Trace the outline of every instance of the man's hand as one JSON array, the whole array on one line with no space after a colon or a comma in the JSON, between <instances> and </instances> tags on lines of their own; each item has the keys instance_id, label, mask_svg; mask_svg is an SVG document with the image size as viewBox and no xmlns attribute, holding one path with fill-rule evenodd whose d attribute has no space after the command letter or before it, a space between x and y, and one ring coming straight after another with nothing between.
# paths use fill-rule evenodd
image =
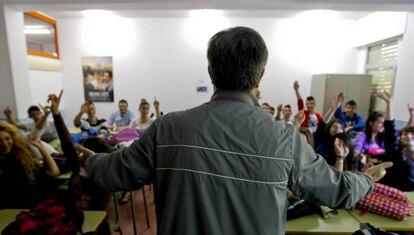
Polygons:
<instances>
[{"instance_id":1,"label":"man's hand","mask_svg":"<svg viewBox=\"0 0 414 235\"><path fill-rule=\"evenodd\" d=\"M365 170L364 174L368 175L371 179L372 178L375 183L384 177L386 173L386 169L392 167L394 163L390 162L385 162L378 165L371 167L366 170Z\"/></svg>"},{"instance_id":2,"label":"man's hand","mask_svg":"<svg viewBox=\"0 0 414 235\"><path fill-rule=\"evenodd\" d=\"M414 107L412 107L408 102L407 106L408 110L410 116L414 116Z\"/></svg>"},{"instance_id":3,"label":"man's hand","mask_svg":"<svg viewBox=\"0 0 414 235\"><path fill-rule=\"evenodd\" d=\"M79 161L81 167L85 167L85 165L87 158L88 158L95 154L96 153L86 148L79 145L76 145L75 148L78 153L78 157Z\"/></svg>"},{"instance_id":4,"label":"man's hand","mask_svg":"<svg viewBox=\"0 0 414 235\"><path fill-rule=\"evenodd\" d=\"M277 113L281 113L283 106L281 103L278 107L277 105Z\"/></svg>"}]
</instances>

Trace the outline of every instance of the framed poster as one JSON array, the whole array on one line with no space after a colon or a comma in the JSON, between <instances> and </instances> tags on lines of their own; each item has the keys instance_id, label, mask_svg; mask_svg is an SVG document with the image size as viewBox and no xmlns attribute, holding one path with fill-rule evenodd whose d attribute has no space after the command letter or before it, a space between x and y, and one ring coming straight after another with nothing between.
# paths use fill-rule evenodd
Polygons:
<instances>
[{"instance_id":1,"label":"framed poster","mask_svg":"<svg viewBox=\"0 0 414 235\"><path fill-rule=\"evenodd\" d=\"M84 86L84 90L85 100L88 100L96 102L114 102L114 93L113 74L112 57L108 56L104 57L82 57L82 65Z\"/></svg>"}]
</instances>

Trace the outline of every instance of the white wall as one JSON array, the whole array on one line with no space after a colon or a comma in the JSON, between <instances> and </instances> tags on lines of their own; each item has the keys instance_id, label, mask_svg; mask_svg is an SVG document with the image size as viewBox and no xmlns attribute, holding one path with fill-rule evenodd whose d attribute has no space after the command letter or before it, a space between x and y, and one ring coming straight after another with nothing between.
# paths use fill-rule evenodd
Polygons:
<instances>
[{"instance_id":1,"label":"white wall","mask_svg":"<svg viewBox=\"0 0 414 235\"><path fill-rule=\"evenodd\" d=\"M32 97L31 98L33 105L42 104L42 105L46 104L48 94L58 94L62 88L62 72L53 71L31 70L29 70L31 93ZM64 101L62 101L61 109L65 108L64 107Z\"/></svg>"},{"instance_id":2,"label":"white wall","mask_svg":"<svg viewBox=\"0 0 414 235\"><path fill-rule=\"evenodd\" d=\"M0 5L0 72L0 109L4 109L7 106L11 107L16 113L16 105L14 97L13 79L12 77L11 66L9 56L9 50L8 45L6 24L5 17L5 13L4 9L2 5ZM5 118L2 111L0 114L0 118Z\"/></svg>"},{"instance_id":3,"label":"white wall","mask_svg":"<svg viewBox=\"0 0 414 235\"><path fill-rule=\"evenodd\" d=\"M60 48L63 67L62 76L66 99L66 110L70 121L78 111L84 99L83 92L81 61L82 56L113 56L114 81L116 102L123 97L130 102L130 108L136 112L139 100L144 97L151 101L155 95L160 101L162 110L168 112L192 107L209 100L212 90L207 71L206 44L209 37L222 28L240 25L253 27L265 38L269 51L269 59L261 86L263 100L276 105L280 103L296 104L292 85L294 80L300 80L303 96L309 95L311 75L317 73L354 73L358 71L357 57L358 51L352 47L349 39L350 31L355 22L348 20L318 19L314 22L305 17L289 19L255 18L251 17L241 18L220 18L220 15L214 15L212 19L208 16L188 18L181 17L169 18L137 18L102 20L80 19L58 19ZM97 103L99 117L108 117L116 108L116 103ZM199 82L209 84L209 94L197 94L194 89Z\"/></svg>"},{"instance_id":4,"label":"white wall","mask_svg":"<svg viewBox=\"0 0 414 235\"><path fill-rule=\"evenodd\" d=\"M32 100L28 69L27 56L26 51L27 51L25 39L23 32L24 25L23 20L23 13L20 11L18 11L11 7L5 7L6 26L7 32L7 37L9 52L9 56L13 81L14 97L17 110L16 116L19 118L27 118L27 108L32 104Z\"/></svg>"},{"instance_id":5,"label":"white wall","mask_svg":"<svg viewBox=\"0 0 414 235\"><path fill-rule=\"evenodd\" d=\"M395 118L400 120L407 121L408 119L407 103L411 103L412 107L414 104L414 78L413 74L414 60L414 13L410 12L412 13L408 13L406 29L403 38L399 47L399 51L397 65L397 73L395 81L394 90L394 100L396 101L394 107Z\"/></svg>"}]
</instances>

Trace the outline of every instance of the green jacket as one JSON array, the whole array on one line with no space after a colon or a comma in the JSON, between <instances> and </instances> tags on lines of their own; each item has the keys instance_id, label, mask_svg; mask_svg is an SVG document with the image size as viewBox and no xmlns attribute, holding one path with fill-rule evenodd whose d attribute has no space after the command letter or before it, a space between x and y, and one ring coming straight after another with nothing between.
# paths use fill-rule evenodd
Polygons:
<instances>
[{"instance_id":1,"label":"green jacket","mask_svg":"<svg viewBox=\"0 0 414 235\"><path fill-rule=\"evenodd\" d=\"M267 234L271 235L284 234L284 228L287 204L287 188L289 187L298 197L332 207L350 207L373 190L373 183L369 177L359 173L340 172L330 167L322 157L316 155L311 147L301 138L297 128L283 122L273 122L270 116L260 109L256 100L250 93L238 91L217 91L209 102L188 110L168 114L155 121L139 140L135 142L129 147L111 154L98 154L88 159L86 163L87 171L99 186L109 191L137 190L145 184L154 183L158 230L158 234Z\"/></svg>"}]
</instances>

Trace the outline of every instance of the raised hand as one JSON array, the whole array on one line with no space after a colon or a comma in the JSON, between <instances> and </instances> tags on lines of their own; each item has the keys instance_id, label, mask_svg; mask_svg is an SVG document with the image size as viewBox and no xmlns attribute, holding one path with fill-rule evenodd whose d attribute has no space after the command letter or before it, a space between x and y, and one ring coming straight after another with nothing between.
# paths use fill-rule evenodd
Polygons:
<instances>
[{"instance_id":1,"label":"raised hand","mask_svg":"<svg viewBox=\"0 0 414 235\"><path fill-rule=\"evenodd\" d=\"M293 124L298 127L300 127L303 122L305 119L306 118L304 113L303 111L299 111L294 117Z\"/></svg>"},{"instance_id":2,"label":"raised hand","mask_svg":"<svg viewBox=\"0 0 414 235\"><path fill-rule=\"evenodd\" d=\"M33 136L30 134L28 135L27 136L27 140L34 146L39 149L43 147L43 145L41 141L40 142L40 138Z\"/></svg>"},{"instance_id":3,"label":"raised hand","mask_svg":"<svg viewBox=\"0 0 414 235\"><path fill-rule=\"evenodd\" d=\"M407 106L408 110L410 116L414 116L414 107L412 107L408 102Z\"/></svg>"},{"instance_id":4,"label":"raised hand","mask_svg":"<svg viewBox=\"0 0 414 235\"><path fill-rule=\"evenodd\" d=\"M390 95L388 92L384 91L382 92L376 92L375 95L386 102L386 103L390 103L390 102L392 99L391 93Z\"/></svg>"},{"instance_id":5,"label":"raised hand","mask_svg":"<svg viewBox=\"0 0 414 235\"><path fill-rule=\"evenodd\" d=\"M295 81L293 86L295 91L298 91L300 87L299 83L297 80Z\"/></svg>"},{"instance_id":6,"label":"raised hand","mask_svg":"<svg viewBox=\"0 0 414 235\"><path fill-rule=\"evenodd\" d=\"M160 103L156 98L155 96L154 99L154 103L153 101L154 107L157 111L158 109L159 111Z\"/></svg>"},{"instance_id":7,"label":"raised hand","mask_svg":"<svg viewBox=\"0 0 414 235\"><path fill-rule=\"evenodd\" d=\"M8 105L3 111L4 115L9 118L10 117L12 116L12 111L10 107Z\"/></svg>"},{"instance_id":8,"label":"raised hand","mask_svg":"<svg viewBox=\"0 0 414 235\"><path fill-rule=\"evenodd\" d=\"M59 107L62 95L63 95L63 90L61 90L59 94L59 96L57 96L54 94L50 94L48 97L48 102L50 102L50 106L51 112L55 115L59 114Z\"/></svg>"},{"instance_id":9,"label":"raised hand","mask_svg":"<svg viewBox=\"0 0 414 235\"><path fill-rule=\"evenodd\" d=\"M87 159L88 158L95 154L93 151L79 145L76 145L75 148L78 154L78 158L79 160L80 166L85 167L85 163Z\"/></svg>"},{"instance_id":10,"label":"raised hand","mask_svg":"<svg viewBox=\"0 0 414 235\"><path fill-rule=\"evenodd\" d=\"M280 113L282 110L283 106L281 103L277 108L277 113Z\"/></svg>"},{"instance_id":11,"label":"raised hand","mask_svg":"<svg viewBox=\"0 0 414 235\"><path fill-rule=\"evenodd\" d=\"M346 158L347 157L349 153L349 149L347 145L346 145L344 141L338 138L336 138L334 142L334 149L336 156L342 159Z\"/></svg>"}]
</instances>

